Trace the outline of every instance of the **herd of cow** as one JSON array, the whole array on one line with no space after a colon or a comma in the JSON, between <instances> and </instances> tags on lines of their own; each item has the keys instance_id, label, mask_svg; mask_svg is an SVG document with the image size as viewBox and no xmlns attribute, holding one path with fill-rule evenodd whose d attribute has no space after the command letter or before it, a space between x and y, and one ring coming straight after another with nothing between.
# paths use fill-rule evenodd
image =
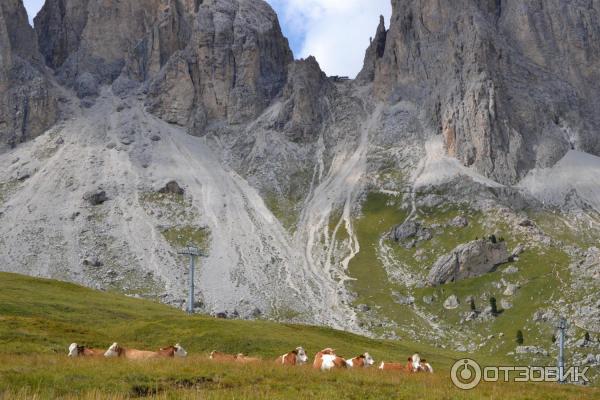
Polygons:
<instances>
[{"instance_id":1,"label":"herd of cow","mask_svg":"<svg viewBox=\"0 0 600 400\"><path fill-rule=\"evenodd\" d=\"M132 360L142 360L165 357L186 357L188 352L179 344L162 348L157 351L150 351L125 348L114 342L107 350L89 348L74 343L69 346L69 357L102 357L113 358L120 357ZM364 368L372 366L376 363L369 353L365 353L351 359L345 359L337 355L334 349L327 348L316 353L313 362L313 368L324 371L340 368ZM388 362L382 361L379 366L379 370L388 370L410 372L424 372L433 373L433 368L425 359L421 359L419 354L413 354L406 363ZM309 360L303 347L298 347L292 351L277 357L276 364L293 366L307 364ZM210 355L210 359L217 362L255 363L263 360L255 357L249 357L241 353L236 355L213 351Z\"/></svg>"}]
</instances>

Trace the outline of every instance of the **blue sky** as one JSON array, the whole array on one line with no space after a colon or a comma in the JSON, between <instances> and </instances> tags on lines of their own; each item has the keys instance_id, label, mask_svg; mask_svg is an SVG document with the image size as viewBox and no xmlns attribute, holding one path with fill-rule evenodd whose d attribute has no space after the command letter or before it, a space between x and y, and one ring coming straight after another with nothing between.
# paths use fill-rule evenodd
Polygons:
<instances>
[{"instance_id":1,"label":"blue sky","mask_svg":"<svg viewBox=\"0 0 600 400\"><path fill-rule=\"evenodd\" d=\"M379 15L384 15L387 25L391 15L391 0L265 0L270 3L277 12L283 32L289 40L292 49L296 58L305 58L313 54L320 63L322 69L329 75L345 75L353 77L361 70L365 50L369 44L369 38L374 35L379 19ZM31 21L43 4L45 0L24 0Z\"/></svg>"}]
</instances>

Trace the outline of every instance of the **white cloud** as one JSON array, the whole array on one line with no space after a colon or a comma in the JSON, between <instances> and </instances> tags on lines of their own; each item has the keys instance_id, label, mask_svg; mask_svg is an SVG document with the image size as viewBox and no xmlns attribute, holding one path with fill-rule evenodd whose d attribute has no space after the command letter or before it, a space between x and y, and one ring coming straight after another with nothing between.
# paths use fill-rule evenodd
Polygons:
<instances>
[{"instance_id":1,"label":"white cloud","mask_svg":"<svg viewBox=\"0 0 600 400\"><path fill-rule=\"evenodd\" d=\"M324 71L330 75L346 75L354 78L362 67L364 53L369 44L369 38L374 35L379 21L379 15L383 15L388 22L391 15L391 0L268 0L278 10L281 23L288 35L295 36L290 38L292 43L301 40L296 56L303 58L312 55L316 57Z\"/></svg>"}]
</instances>

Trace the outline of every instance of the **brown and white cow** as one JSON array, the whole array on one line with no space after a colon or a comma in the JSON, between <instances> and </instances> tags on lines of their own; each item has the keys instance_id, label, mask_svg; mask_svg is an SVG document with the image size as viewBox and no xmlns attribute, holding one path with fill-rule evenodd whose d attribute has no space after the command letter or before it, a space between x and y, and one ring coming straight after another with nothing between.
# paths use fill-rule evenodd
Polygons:
<instances>
[{"instance_id":1,"label":"brown and white cow","mask_svg":"<svg viewBox=\"0 0 600 400\"><path fill-rule=\"evenodd\" d=\"M432 373L434 372L432 366L428 363L426 359L422 359L420 363L420 366L419 371L422 372Z\"/></svg>"},{"instance_id":2,"label":"brown and white cow","mask_svg":"<svg viewBox=\"0 0 600 400\"><path fill-rule=\"evenodd\" d=\"M416 353L412 355L414 356L409 357L407 367L408 367L410 372L419 372L420 368L420 357L418 353Z\"/></svg>"},{"instance_id":3,"label":"brown and white cow","mask_svg":"<svg viewBox=\"0 0 600 400\"><path fill-rule=\"evenodd\" d=\"M347 366L346 360L336 355L334 350L330 348L326 348L316 354L313 363L313 368L318 369L322 371L328 371L337 368L346 368Z\"/></svg>"},{"instance_id":4,"label":"brown and white cow","mask_svg":"<svg viewBox=\"0 0 600 400\"><path fill-rule=\"evenodd\" d=\"M214 361L222 362L224 361L228 362L232 362L236 360L236 355L229 354L221 352L215 350L210 353L210 357L209 358Z\"/></svg>"},{"instance_id":5,"label":"brown and white cow","mask_svg":"<svg viewBox=\"0 0 600 400\"><path fill-rule=\"evenodd\" d=\"M385 362L383 360L378 368L381 370L397 371L404 372L408 372L409 370L407 366L407 364L401 363Z\"/></svg>"},{"instance_id":6,"label":"brown and white cow","mask_svg":"<svg viewBox=\"0 0 600 400\"><path fill-rule=\"evenodd\" d=\"M82 345L78 345L77 343L73 343L69 346L69 350L68 357L99 357L104 355L105 351L106 350L89 348Z\"/></svg>"},{"instance_id":7,"label":"brown and white cow","mask_svg":"<svg viewBox=\"0 0 600 400\"><path fill-rule=\"evenodd\" d=\"M356 368L364 368L372 366L374 364L374 360L368 352L365 352L365 353L354 358L347 360L346 361L347 366L351 368L353 367Z\"/></svg>"},{"instance_id":8,"label":"brown and white cow","mask_svg":"<svg viewBox=\"0 0 600 400\"><path fill-rule=\"evenodd\" d=\"M183 358L187 356L187 351L178 343L173 346L169 346L165 348L160 348L158 352L160 356L171 357L179 357Z\"/></svg>"},{"instance_id":9,"label":"brown and white cow","mask_svg":"<svg viewBox=\"0 0 600 400\"><path fill-rule=\"evenodd\" d=\"M303 347L297 347L296 349L281 356L277 358L276 362L277 364L294 366L295 365L302 365L308 362L308 358L305 351Z\"/></svg>"},{"instance_id":10,"label":"brown and white cow","mask_svg":"<svg viewBox=\"0 0 600 400\"><path fill-rule=\"evenodd\" d=\"M251 357L247 356L242 353L238 353L235 357L235 362L247 364L250 363L256 363L261 361L261 359L256 357Z\"/></svg>"},{"instance_id":11,"label":"brown and white cow","mask_svg":"<svg viewBox=\"0 0 600 400\"><path fill-rule=\"evenodd\" d=\"M379 369L384 370L391 370L407 372L415 373L418 372L433 372L431 365L424 360L421 360L419 354L414 354L413 356L409 357L406 364L398 363L393 363L383 362L380 364Z\"/></svg>"},{"instance_id":12,"label":"brown and white cow","mask_svg":"<svg viewBox=\"0 0 600 400\"><path fill-rule=\"evenodd\" d=\"M165 357L164 358L179 356L177 357L184 357L188 354L179 344L161 349L158 351L151 351L123 348L117 343L113 343L103 355L108 358L121 357L133 360L142 360Z\"/></svg>"}]
</instances>

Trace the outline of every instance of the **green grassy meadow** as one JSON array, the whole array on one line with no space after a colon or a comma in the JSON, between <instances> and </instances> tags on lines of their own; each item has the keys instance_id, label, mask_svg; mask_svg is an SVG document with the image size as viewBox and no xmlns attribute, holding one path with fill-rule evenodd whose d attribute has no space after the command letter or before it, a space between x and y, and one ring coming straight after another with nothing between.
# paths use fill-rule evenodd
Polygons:
<instances>
[{"instance_id":1,"label":"green grassy meadow","mask_svg":"<svg viewBox=\"0 0 600 400\"><path fill-rule=\"evenodd\" d=\"M111 293L95 291L71 284L4 273L0 273L0 399L119 399L142 398L177 399L330 399L335 396L351 399L517 399L576 399L600 397L599 389L543 384L484 384L472 391L461 391L453 387L448 372L453 363L460 355L404 341L380 341L326 328L283 324L266 321L245 321L221 320L199 315L191 317L182 312L160 304ZM337 371L330 373L321 373L309 367L285 368L274 364L273 359L299 345L303 345L311 356L323 347L335 347L340 355L350 357L368 350L376 360L403 360L416 350L431 362L436 370L434 375L411 375L383 372L376 369ZM142 362L108 359L68 359L67 348L72 341L92 347L107 348L114 340L127 347L154 349L179 342L189 351L187 359L167 359ZM208 353L214 349L232 353L240 352L262 358L263 362L249 365L217 363L208 360Z\"/></svg>"}]
</instances>

